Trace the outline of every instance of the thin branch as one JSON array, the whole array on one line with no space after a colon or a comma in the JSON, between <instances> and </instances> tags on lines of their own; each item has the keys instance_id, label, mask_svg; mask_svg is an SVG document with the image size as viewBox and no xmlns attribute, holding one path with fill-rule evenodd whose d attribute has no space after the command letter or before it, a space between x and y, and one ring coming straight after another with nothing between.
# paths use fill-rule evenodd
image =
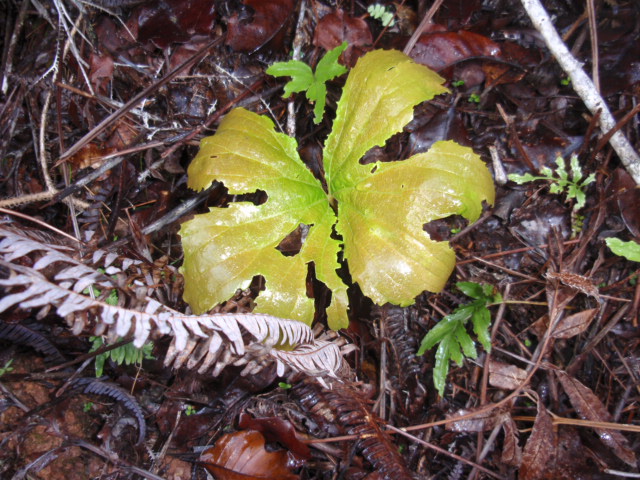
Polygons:
<instances>
[{"instance_id":1,"label":"thin branch","mask_svg":"<svg viewBox=\"0 0 640 480\"><path fill-rule=\"evenodd\" d=\"M589 110L594 115L600 112L601 129L606 132L616 127L616 121L603 99L598 93L595 86L587 74L583 71L582 66L571 54L559 36L546 11L539 0L521 0L534 26L540 33L544 39L547 46L554 56L563 70L569 75L574 89ZM636 183L640 185L640 157L633 147L623 134L618 131L610 138L610 143L625 167Z\"/></svg>"}]
</instances>

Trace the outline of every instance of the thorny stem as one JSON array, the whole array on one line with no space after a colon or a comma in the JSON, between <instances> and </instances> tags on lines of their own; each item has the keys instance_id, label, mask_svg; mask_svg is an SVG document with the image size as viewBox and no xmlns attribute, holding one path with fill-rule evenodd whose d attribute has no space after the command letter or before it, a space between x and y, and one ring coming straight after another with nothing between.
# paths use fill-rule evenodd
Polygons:
<instances>
[{"instance_id":1,"label":"thorny stem","mask_svg":"<svg viewBox=\"0 0 640 480\"><path fill-rule=\"evenodd\" d=\"M532 23L542 36L547 46L561 67L570 78L573 88L593 115L600 113L601 129L605 132L616 128L616 121L603 99L597 91L595 86L587 74L583 71L582 66L571 54L554 27L549 16L539 0L520 0L529 16ZM631 144L621 132L617 131L611 138L609 142L625 167L636 183L640 185L640 157Z\"/></svg>"}]
</instances>

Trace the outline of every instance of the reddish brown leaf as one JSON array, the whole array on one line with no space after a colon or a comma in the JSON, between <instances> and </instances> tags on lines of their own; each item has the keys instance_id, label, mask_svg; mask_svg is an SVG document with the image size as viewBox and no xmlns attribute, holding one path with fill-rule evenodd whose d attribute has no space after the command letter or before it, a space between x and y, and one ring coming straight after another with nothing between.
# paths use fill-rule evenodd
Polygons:
<instances>
[{"instance_id":1,"label":"reddish brown leaf","mask_svg":"<svg viewBox=\"0 0 640 480\"><path fill-rule=\"evenodd\" d=\"M555 448L556 440L556 433L554 430L552 420L544 405L538 402L538 411L532 432L524 448L519 476L520 480L536 480L547 478L547 474L552 471L552 467L555 463L556 452Z\"/></svg>"},{"instance_id":2,"label":"reddish brown leaf","mask_svg":"<svg viewBox=\"0 0 640 480\"><path fill-rule=\"evenodd\" d=\"M489 384L495 387L513 390L519 387L527 377L527 372L513 365L512 365L492 360L489 363Z\"/></svg>"},{"instance_id":3,"label":"reddish brown leaf","mask_svg":"<svg viewBox=\"0 0 640 480\"><path fill-rule=\"evenodd\" d=\"M92 52L90 56L90 63L89 78L95 90L100 93L106 93L108 84L112 79L114 68L113 58L108 54L104 55L100 55Z\"/></svg>"},{"instance_id":4,"label":"reddish brown leaf","mask_svg":"<svg viewBox=\"0 0 640 480\"><path fill-rule=\"evenodd\" d=\"M164 49L173 43L180 43L189 41L195 35L209 35L213 30L215 15L214 2L207 0L165 0L161 2L146 2L138 12L138 22L139 26L138 39L142 43L151 41L159 47Z\"/></svg>"},{"instance_id":5,"label":"reddish brown leaf","mask_svg":"<svg viewBox=\"0 0 640 480\"><path fill-rule=\"evenodd\" d=\"M487 88L503 84L515 83L523 78L526 73L524 69L516 69L503 63L491 62L483 62L482 69L486 77L486 84Z\"/></svg>"},{"instance_id":6,"label":"reddish brown leaf","mask_svg":"<svg viewBox=\"0 0 640 480\"><path fill-rule=\"evenodd\" d=\"M439 70L452 65L462 60L474 57L500 57L501 53L499 45L487 37L467 31L456 32L436 32L423 34L415 45L410 54L413 59L435 70Z\"/></svg>"},{"instance_id":7,"label":"reddish brown leaf","mask_svg":"<svg viewBox=\"0 0 640 480\"><path fill-rule=\"evenodd\" d=\"M373 38L368 25L363 19L350 16L340 9L326 15L319 21L314 33L313 44L321 47L326 50L330 50L336 47L345 41L349 44L348 48L343 54L344 61L349 66L353 66L357 60L373 43Z\"/></svg>"},{"instance_id":8,"label":"reddish brown leaf","mask_svg":"<svg viewBox=\"0 0 640 480\"><path fill-rule=\"evenodd\" d=\"M556 371L556 374L566 393L572 405L580 416L588 420L609 422L613 419L610 414L598 397L593 392L593 391L580 382L563 371ZM601 429L595 428L602 442L610 448L616 456L629 465L636 466L636 455L630 447L627 440L619 431L608 429Z\"/></svg>"},{"instance_id":9,"label":"reddish brown leaf","mask_svg":"<svg viewBox=\"0 0 640 480\"><path fill-rule=\"evenodd\" d=\"M278 442L285 446L291 452L304 459L308 459L312 456L309 447L298 438L296 430L290 422L277 417L254 418L250 415L246 413L242 413L239 418L238 422L238 426L243 429L249 429L258 431L264 435L268 442Z\"/></svg>"},{"instance_id":10,"label":"reddish brown leaf","mask_svg":"<svg viewBox=\"0 0 640 480\"><path fill-rule=\"evenodd\" d=\"M586 330L597 313L598 309L594 308L595 309L590 309L562 318L558 323L553 333L553 338L569 338L578 335Z\"/></svg>"},{"instance_id":11,"label":"reddish brown leaf","mask_svg":"<svg viewBox=\"0 0 640 480\"><path fill-rule=\"evenodd\" d=\"M243 0L244 8L239 12L232 14L228 20L228 25L226 44L236 51L247 52L255 51L267 44L278 44L286 31L287 21L293 12L294 0Z\"/></svg>"},{"instance_id":12,"label":"reddish brown leaf","mask_svg":"<svg viewBox=\"0 0 640 480\"><path fill-rule=\"evenodd\" d=\"M300 477L290 472L287 467L288 459L287 452L283 450L272 452L265 451L265 440L261 433L253 430L244 430L222 436L213 447L208 449L201 455L200 460L208 471L214 475L217 480L230 480L271 479L296 480Z\"/></svg>"}]
</instances>

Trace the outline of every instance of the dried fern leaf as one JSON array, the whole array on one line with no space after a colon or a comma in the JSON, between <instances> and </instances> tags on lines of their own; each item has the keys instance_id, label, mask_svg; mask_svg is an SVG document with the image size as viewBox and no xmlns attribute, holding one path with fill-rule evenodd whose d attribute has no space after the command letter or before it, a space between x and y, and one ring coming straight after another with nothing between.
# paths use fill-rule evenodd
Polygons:
<instances>
[{"instance_id":1,"label":"dried fern leaf","mask_svg":"<svg viewBox=\"0 0 640 480\"><path fill-rule=\"evenodd\" d=\"M0 278L0 287L4 287L6 294L0 301L0 313L15 306L27 311L36 308L55 309L56 313L74 325L74 334L89 326L113 340L119 337L132 337L135 345L140 348L149 338L167 334L174 337L164 362L175 367L197 368L200 373L212 371L215 376L227 365L245 365L244 374L251 374L265 366L268 360L276 362L278 373L283 374L287 367L313 375L333 375L340 367L342 357L338 345L315 340L312 330L304 323L263 314L246 314L232 313L195 316L178 313L146 295L147 287L138 284L136 296L109 276L73 257L74 250L64 246L41 242L18 232L0 227L0 265L7 278ZM141 262L121 260L115 254L99 251L93 254L90 263L98 263L110 273L119 273ZM118 305L112 305L102 300L113 289L118 290ZM96 299L82 293L89 288L96 288L103 293ZM14 262L28 255L34 262L31 267Z\"/></svg>"}]
</instances>

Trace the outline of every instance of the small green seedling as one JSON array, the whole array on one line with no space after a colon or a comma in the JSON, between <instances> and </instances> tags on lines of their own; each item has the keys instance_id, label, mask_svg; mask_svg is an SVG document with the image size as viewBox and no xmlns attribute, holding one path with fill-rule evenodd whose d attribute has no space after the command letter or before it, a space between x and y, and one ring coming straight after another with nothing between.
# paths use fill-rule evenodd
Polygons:
<instances>
[{"instance_id":1,"label":"small green seedling","mask_svg":"<svg viewBox=\"0 0 640 480\"><path fill-rule=\"evenodd\" d=\"M586 187L590 184L595 181L595 174L591 174L585 178L576 155L572 155L569 164L559 155L555 161L557 167L555 171L546 166L541 169L541 176L536 176L529 174L520 175L518 174L509 174L508 178L518 184L522 184L533 181L542 180L550 182L549 192L555 194L565 193L567 201L576 200L572 209L572 231L574 236L580 231L582 224L582 220L578 213L579 210L583 208L586 202ZM568 166L571 171L567 170Z\"/></svg>"},{"instance_id":2,"label":"small green seedling","mask_svg":"<svg viewBox=\"0 0 640 480\"><path fill-rule=\"evenodd\" d=\"M456 80L452 82L452 86L457 88L465 85L465 81L463 80Z\"/></svg>"},{"instance_id":3,"label":"small green seedling","mask_svg":"<svg viewBox=\"0 0 640 480\"><path fill-rule=\"evenodd\" d=\"M103 301L109 305L116 306L118 303L118 291L114 288L110 292L108 297ZM98 297L102 292L97 288L93 285L83 290L83 294L88 295L92 292L94 297ZM96 269L102 273L105 273L105 269L101 268ZM115 276L112 277L115 278Z\"/></svg>"},{"instance_id":4,"label":"small green seedling","mask_svg":"<svg viewBox=\"0 0 640 480\"><path fill-rule=\"evenodd\" d=\"M453 312L442 319L431 329L423 339L417 354L422 355L438 343L438 348L435 355L436 363L433 372L433 382L441 397L443 395L450 362L451 359L461 366L465 357L476 359L477 355L475 344L467 332L466 325L471 319L475 334L487 352L491 352L491 340L489 330L491 315L487 305L502 302L502 296L490 285L483 285L472 282L459 282L455 285L466 295L476 300L472 302L458 307Z\"/></svg>"},{"instance_id":5,"label":"small green seedling","mask_svg":"<svg viewBox=\"0 0 640 480\"><path fill-rule=\"evenodd\" d=\"M10 360L7 360L4 366L0 368L0 378L4 375L13 371L13 367L11 366L13 362L13 359L8 359Z\"/></svg>"},{"instance_id":6,"label":"small green seedling","mask_svg":"<svg viewBox=\"0 0 640 480\"><path fill-rule=\"evenodd\" d=\"M481 100L481 98L479 94L477 93L471 93L468 98L468 102L473 103L479 104Z\"/></svg>"},{"instance_id":7,"label":"small green seedling","mask_svg":"<svg viewBox=\"0 0 640 480\"><path fill-rule=\"evenodd\" d=\"M349 46L345 41L341 45L327 52L318 63L314 73L309 65L299 60L290 60L286 62L276 62L266 70L267 74L277 77L287 76L293 78L284 86L284 99L292 94L304 91L309 102L314 103L314 123L319 125L324 115L327 91L326 82L346 73L349 69L338 63L339 55Z\"/></svg>"},{"instance_id":8,"label":"small green seedling","mask_svg":"<svg viewBox=\"0 0 640 480\"><path fill-rule=\"evenodd\" d=\"M395 25L394 14L387 6L379 4L373 4L369 6L367 10L371 17L375 19L380 21L383 27L391 27Z\"/></svg>"},{"instance_id":9,"label":"small green seedling","mask_svg":"<svg viewBox=\"0 0 640 480\"><path fill-rule=\"evenodd\" d=\"M88 401L83 404L83 412L87 413L90 412L93 407L94 403L90 401Z\"/></svg>"},{"instance_id":10,"label":"small green seedling","mask_svg":"<svg viewBox=\"0 0 640 480\"><path fill-rule=\"evenodd\" d=\"M455 253L446 241L433 241L423 227L433 220L460 214L472 223L481 215L483 200L492 205L495 194L492 178L485 164L471 149L449 141L436 142L429 150L404 160L363 164L359 161L371 148L383 145L413 119L413 106L447 91L439 75L400 52L391 50L375 50L364 55L350 72L337 107L332 129L325 142L322 161L324 176L320 181L300 159L296 140L276 131L271 119L237 107L223 119L214 136L202 139L200 151L188 169L188 187L202 191L214 181L223 182L231 196L263 190L268 199L259 205L246 201L231 202L224 208L215 207L182 224L180 232L184 254L183 273L185 280L184 297L197 315L203 313L248 287L256 276L262 276L265 288L257 295L255 312L311 323L315 313L314 299L307 295L309 267L313 263L315 277L332 292L326 313L331 330L348 327L348 286L340 269L348 269L351 279L361 287L363 293L378 304L411 305L422 291L441 291L455 266ZM278 248L291 233L305 231L296 255L284 255Z\"/></svg>"},{"instance_id":11,"label":"small green seedling","mask_svg":"<svg viewBox=\"0 0 640 480\"><path fill-rule=\"evenodd\" d=\"M152 354L153 346L153 342L147 342L140 348L135 347L133 343L129 343L104 353L97 355L95 359L95 367L96 377L101 377L103 373L104 365L107 359L111 358L117 365L133 365L131 364L141 365L143 360L148 359L155 359ZM89 338L92 342L92 348L88 351L92 352L97 350L104 345L104 339L100 336L94 336Z\"/></svg>"},{"instance_id":12,"label":"small green seedling","mask_svg":"<svg viewBox=\"0 0 640 480\"><path fill-rule=\"evenodd\" d=\"M278 384L280 388L285 389L283 390L291 389L292 387L292 385L288 383L284 382L279 382Z\"/></svg>"},{"instance_id":13,"label":"small green seedling","mask_svg":"<svg viewBox=\"0 0 640 480\"><path fill-rule=\"evenodd\" d=\"M640 243L633 241L628 241L626 242L618 238L611 237L604 240L613 253L619 256L621 256L631 261L640 262Z\"/></svg>"},{"instance_id":14,"label":"small green seedling","mask_svg":"<svg viewBox=\"0 0 640 480\"><path fill-rule=\"evenodd\" d=\"M560 80L560 84L563 86L567 86L570 85L571 81L572 80L568 77L565 77Z\"/></svg>"},{"instance_id":15,"label":"small green seedling","mask_svg":"<svg viewBox=\"0 0 640 480\"><path fill-rule=\"evenodd\" d=\"M573 155L570 160L570 165L567 165L565 160L559 155L555 161L557 168L555 172L546 166L541 169L542 176L536 176L529 174L520 175L518 174L510 174L508 178L518 184L523 184L529 182L540 180L544 180L550 182L549 192L555 194L565 193L568 200L575 199L575 210L579 210L585 205L586 199L586 195L585 190L588 185L595 181L595 174L590 174L587 178L583 180L583 174L577 156ZM570 173L566 168L570 166Z\"/></svg>"},{"instance_id":16,"label":"small green seedling","mask_svg":"<svg viewBox=\"0 0 640 480\"><path fill-rule=\"evenodd\" d=\"M192 405L186 405L184 409L185 414L186 416L190 416L197 413L197 412L196 408Z\"/></svg>"}]
</instances>

